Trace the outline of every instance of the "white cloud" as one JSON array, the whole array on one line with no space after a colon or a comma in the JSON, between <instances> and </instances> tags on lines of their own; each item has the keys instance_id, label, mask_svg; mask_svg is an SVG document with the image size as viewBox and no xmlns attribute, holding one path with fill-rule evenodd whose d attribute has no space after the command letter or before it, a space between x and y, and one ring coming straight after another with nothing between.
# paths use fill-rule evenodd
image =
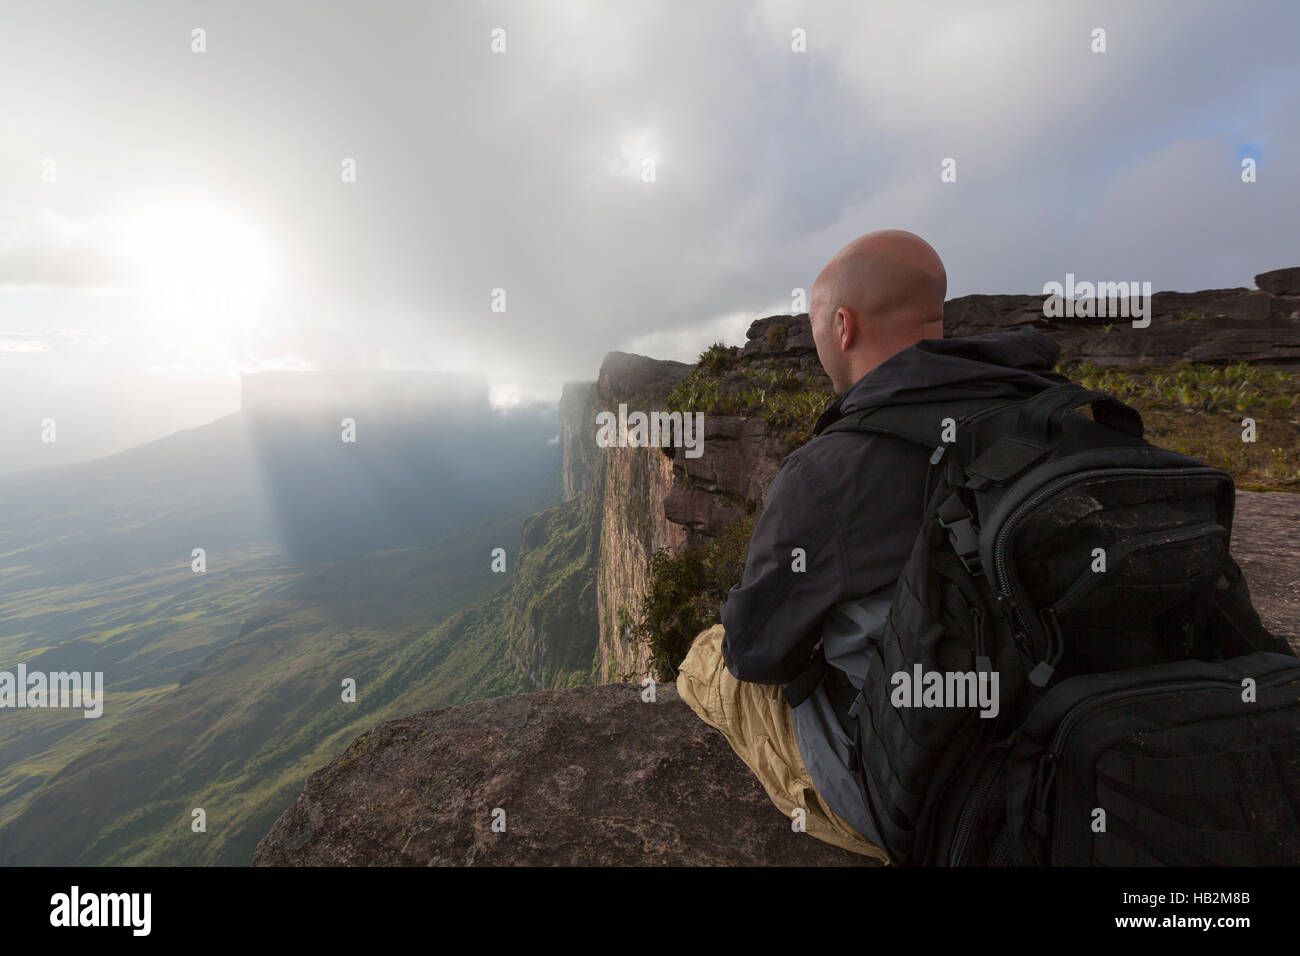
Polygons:
<instances>
[{"instance_id":1,"label":"white cloud","mask_svg":"<svg viewBox=\"0 0 1300 956\"><path fill-rule=\"evenodd\" d=\"M633 337L617 347L617 350L658 358L692 363L696 361L700 353L715 343L727 345L743 345L746 341L746 331L758 315L737 312L681 328L660 330ZM766 310L762 315L778 314L789 311L788 307Z\"/></svg>"},{"instance_id":2,"label":"white cloud","mask_svg":"<svg viewBox=\"0 0 1300 956\"><path fill-rule=\"evenodd\" d=\"M42 353L50 351L51 347L49 339L43 336L18 334L0 333L0 352L23 353Z\"/></svg>"},{"instance_id":3,"label":"white cloud","mask_svg":"<svg viewBox=\"0 0 1300 956\"><path fill-rule=\"evenodd\" d=\"M82 222L67 218L46 207L33 214L0 227L0 290L39 288L86 292L117 291L134 287L141 279L138 265L122 251L122 222L114 218L100 218Z\"/></svg>"}]
</instances>

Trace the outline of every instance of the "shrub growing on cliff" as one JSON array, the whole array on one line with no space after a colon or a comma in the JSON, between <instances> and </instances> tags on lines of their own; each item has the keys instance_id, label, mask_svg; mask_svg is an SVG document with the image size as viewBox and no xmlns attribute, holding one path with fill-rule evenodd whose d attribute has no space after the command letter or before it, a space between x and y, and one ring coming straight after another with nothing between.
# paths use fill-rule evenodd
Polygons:
<instances>
[{"instance_id":1,"label":"shrub growing on cliff","mask_svg":"<svg viewBox=\"0 0 1300 956\"><path fill-rule=\"evenodd\" d=\"M740 352L739 348L725 345L721 343L715 343L702 352L698 360L697 367L712 375L720 375L735 364Z\"/></svg>"},{"instance_id":2,"label":"shrub growing on cliff","mask_svg":"<svg viewBox=\"0 0 1300 956\"><path fill-rule=\"evenodd\" d=\"M698 362L670 393L667 400L669 410L687 413L702 412L708 415L761 416L771 432L781 437L788 451L808 440L817 418L835 396L824 374L768 360L753 363L746 361L741 349L715 344L701 354ZM772 326L769 335L778 328L784 336L786 326Z\"/></svg>"},{"instance_id":3,"label":"shrub growing on cliff","mask_svg":"<svg viewBox=\"0 0 1300 956\"><path fill-rule=\"evenodd\" d=\"M652 556L649 587L642 606L641 621L636 627L637 633L649 649L651 670L658 681L675 681L679 666L698 632L720 622L720 611L731 587L741 580L752 523L751 518L744 518L728 526L719 537L699 547L689 548L679 556L663 549Z\"/></svg>"}]
</instances>

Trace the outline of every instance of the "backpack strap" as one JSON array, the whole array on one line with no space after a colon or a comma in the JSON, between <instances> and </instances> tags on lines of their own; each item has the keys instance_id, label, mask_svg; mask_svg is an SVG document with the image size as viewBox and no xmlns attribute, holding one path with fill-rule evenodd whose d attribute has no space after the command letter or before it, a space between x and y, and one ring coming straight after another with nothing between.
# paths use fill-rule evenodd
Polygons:
<instances>
[{"instance_id":1,"label":"backpack strap","mask_svg":"<svg viewBox=\"0 0 1300 956\"><path fill-rule=\"evenodd\" d=\"M1010 400L1004 397L960 400L871 407L852 412L822 429L817 435L840 431L873 432L888 434L933 449L944 447L938 426L943 417L951 417L959 421L983 410L1018 403L1024 399Z\"/></svg>"},{"instance_id":2,"label":"backpack strap","mask_svg":"<svg viewBox=\"0 0 1300 956\"><path fill-rule=\"evenodd\" d=\"M1224 571L1216 585L1212 597L1214 607L1232 631L1236 642L1240 644L1239 651L1243 653L1251 651L1269 651L1295 657L1295 653L1284 638L1274 634L1266 628L1253 604L1245 577L1240 567L1229 554L1225 560Z\"/></svg>"},{"instance_id":3,"label":"backpack strap","mask_svg":"<svg viewBox=\"0 0 1300 956\"><path fill-rule=\"evenodd\" d=\"M808 665L802 673L783 688L782 693L791 709L800 705L809 697L822 682L829 667L821 642L819 642Z\"/></svg>"},{"instance_id":4,"label":"backpack strap","mask_svg":"<svg viewBox=\"0 0 1300 956\"><path fill-rule=\"evenodd\" d=\"M1048 387L1025 402L1022 421L1029 435L1048 442L1058 430L1066 413L1083 405L1091 405L1094 420L1100 424L1137 438L1143 438L1144 429L1140 414L1133 408L1105 394L1090 390L1073 382Z\"/></svg>"},{"instance_id":5,"label":"backpack strap","mask_svg":"<svg viewBox=\"0 0 1300 956\"><path fill-rule=\"evenodd\" d=\"M941 443L934 436L934 413L930 406L904 406L901 411L897 408L890 409L880 406L876 406L852 412L823 429L818 436L836 432L860 432L889 434L915 444L933 448Z\"/></svg>"},{"instance_id":6,"label":"backpack strap","mask_svg":"<svg viewBox=\"0 0 1300 956\"><path fill-rule=\"evenodd\" d=\"M930 505L933 469L943 458L948 446L936 432L941 419L948 416L961 423L983 412L1023 404L1027 399L999 397L872 407L850 413L823 429L818 435L838 431L877 432L892 435L933 450L923 492L922 521ZM963 565L972 575L978 577L982 572L978 556L978 531L974 524L974 514L958 494L952 493L938 506L938 517ZM947 464L956 484L979 488L986 481L982 478L968 479L964 469L950 458Z\"/></svg>"},{"instance_id":7,"label":"backpack strap","mask_svg":"<svg viewBox=\"0 0 1300 956\"><path fill-rule=\"evenodd\" d=\"M819 642L807 667L792 681L782 688L782 694L792 710L809 698L819 686L826 689L828 699L834 712L846 734L852 736L853 732L854 700L861 694L843 671L830 665L826 658L823 644Z\"/></svg>"}]
</instances>

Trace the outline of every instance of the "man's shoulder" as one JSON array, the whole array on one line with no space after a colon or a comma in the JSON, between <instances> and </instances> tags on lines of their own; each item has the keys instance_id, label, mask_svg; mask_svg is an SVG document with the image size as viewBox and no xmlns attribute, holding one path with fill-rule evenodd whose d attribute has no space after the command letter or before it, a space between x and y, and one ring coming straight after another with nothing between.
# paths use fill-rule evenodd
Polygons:
<instances>
[{"instance_id":1,"label":"man's shoulder","mask_svg":"<svg viewBox=\"0 0 1300 956\"><path fill-rule=\"evenodd\" d=\"M884 473L901 466L905 468L927 464L932 450L897 436L882 433L844 430L827 432L817 435L784 458L782 466L810 472L827 481L839 484L846 482L862 482L865 468L868 474Z\"/></svg>"}]
</instances>

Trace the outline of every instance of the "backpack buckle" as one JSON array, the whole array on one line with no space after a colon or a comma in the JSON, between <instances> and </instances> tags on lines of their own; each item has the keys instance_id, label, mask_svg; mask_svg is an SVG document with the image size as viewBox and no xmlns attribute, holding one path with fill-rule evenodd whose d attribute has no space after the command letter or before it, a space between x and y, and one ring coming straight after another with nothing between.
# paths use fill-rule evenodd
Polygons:
<instances>
[{"instance_id":1,"label":"backpack buckle","mask_svg":"<svg viewBox=\"0 0 1300 956\"><path fill-rule=\"evenodd\" d=\"M978 554L979 548L979 534L974 525L973 518L969 511L954 491L940 506L938 510L939 524L948 531L951 544L966 570L975 578L983 574Z\"/></svg>"}]
</instances>

